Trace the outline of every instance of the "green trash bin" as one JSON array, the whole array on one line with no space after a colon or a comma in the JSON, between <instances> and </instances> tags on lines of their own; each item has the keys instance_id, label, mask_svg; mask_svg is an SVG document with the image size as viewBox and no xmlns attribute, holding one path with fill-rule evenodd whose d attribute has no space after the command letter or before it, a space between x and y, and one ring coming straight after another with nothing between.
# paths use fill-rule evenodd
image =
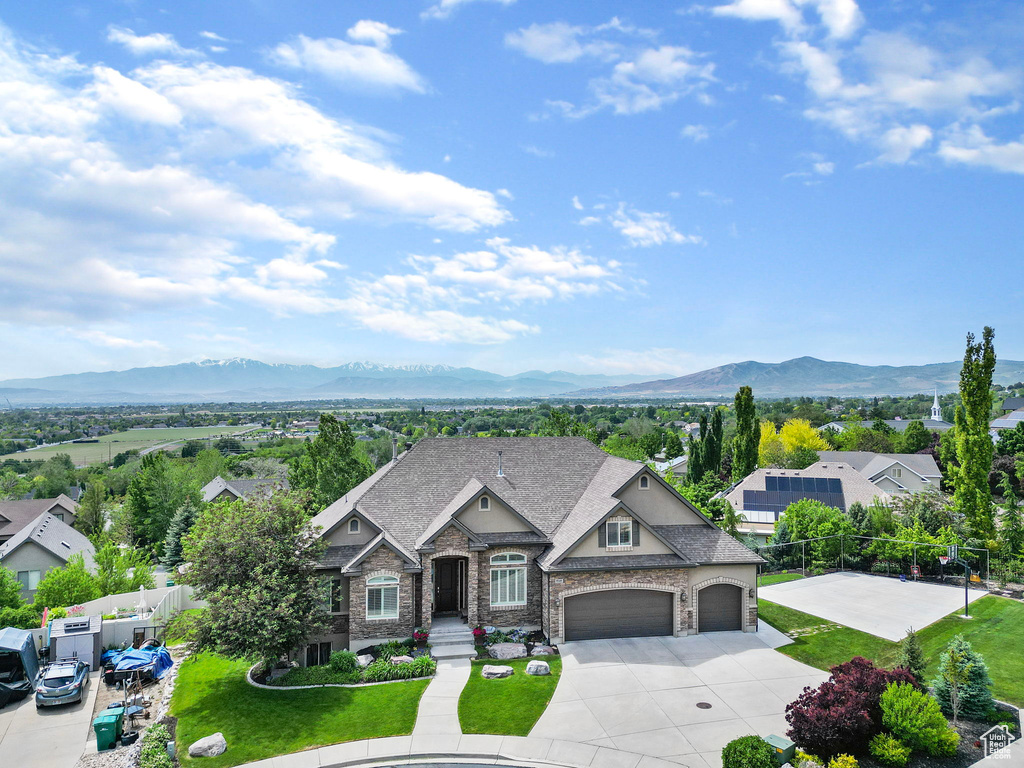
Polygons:
<instances>
[{"instance_id":1,"label":"green trash bin","mask_svg":"<svg viewBox=\"0 0 1024 768\"><path fill-rule=\"evenodd\" d=\"M171 587L175 586L175 581L172 579L167 579L166 582L166 587Z\"/></svg>"},{"instance_id":2,"label":"green trash bin","mask_svg":"<svg viewBox=\"0 0 1024 768\"><path fill-rule=\"evenodd\" d=\"M117 708L102 711L93 721L93 725L97 740L97 751L104 751L116 748L123 731L124 708Z\"/></svg>"}]
</instances>

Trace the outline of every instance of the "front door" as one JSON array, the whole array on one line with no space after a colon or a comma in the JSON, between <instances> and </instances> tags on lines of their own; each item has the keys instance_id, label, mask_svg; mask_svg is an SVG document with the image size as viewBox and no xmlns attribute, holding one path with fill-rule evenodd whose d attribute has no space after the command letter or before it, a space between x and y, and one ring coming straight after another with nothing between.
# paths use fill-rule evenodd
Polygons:
<instances>
[{"instance_id":1,"label":"front door","mask_svg":"<svg viewBox=\"0 0 1024 768\"><path fill-rule=\"evenodd\" d=\"M434 608L434 613L453 613L458 611L458 597L457 560L436 560L434 564L435 569L434 576L435 591Z\"/></svg>"}]
</instances>

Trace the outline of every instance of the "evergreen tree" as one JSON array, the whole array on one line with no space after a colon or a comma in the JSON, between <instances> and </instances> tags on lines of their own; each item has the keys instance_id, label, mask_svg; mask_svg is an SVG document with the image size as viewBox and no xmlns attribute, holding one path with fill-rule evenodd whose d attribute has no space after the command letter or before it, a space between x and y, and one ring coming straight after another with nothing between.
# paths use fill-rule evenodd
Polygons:
<instances>
[{"instance_id":1,"label":"evergreen tree","mask_svg":"<svg viewBox=\"0 0 1024 768\"><path fill-rule=\"evenodd\" d=\"M929 447L931 443L931 435L920 420L913 420L908 425L901 437L901 448L903 453L916 453Z\"/></svg>"},{"instance_id":2,"label":"evergreen tree","mask_svg":"<svg viewBox=\"0 0 1024 768\"><path fill-rule=\"evenodd\" d=\"M186 498L198 499L199 488L189 474L187 467L174 466L162 451L157 451L142 457L140 470L132 477L125 495L125 508L130 517L130 528L138 543L155 549L163 544L171 520Z\"/></svg>"},{"instance_id":3,"label":"evergreen tree","mask_svg":"<svg viewBox=\"0 0 1024 768\"><path fill-rule=\"evenodd\" d=\"M688 442L688 456L686 482L692 485L700 482L704 474L704 458L703 453L704 445L702 440L691 435Z\"/></svg>"},{"instance_id":4,"label":"evergreen tree","mask_svg":"<svg viewBox=\"0 0 1024 768\"><path fill-rule=\"evenodd\" d=\"M995 448L988 433L993 400L991 388L996 359L993 344L994 330L985 326L982 343L975 343L975 336L969 332L960 381L961 406L956 409L956 453L959 465L955 472L954 508L966 517L975 535L985 537L994 533L994 521L992 500L988 477Z\"/></svg>"},{"instance_id":5,"label":"evergreen tree","mask_svg":"<svg viewBox=\"0 0 1024 768\"><path fill-rule=\"evenodd\" d=\"M734 441L732 476L734 480L742 480L757 468L758 461L759 425L756 418L752 389L748 386L741 386L734 399L737 421L737 432Z\"/></svg>"},{"instance_id":6,"label":"evergreen tree","mask_svg":"<svg viewBox=\"0 0 1024 768\"><path fill-rule=\"evenodd\" d=\"M859 501L851 504L847 514L857 531L858 535L870 535L871 527L871 520L867 508Z\"/></svg>"},{"instance_id":7,"label":"evergreen tree","mask_svg":"<svg viewBox=\"0 0 1024 768\"><path fill-rule=\"evenodd\" d=\"M923 685L927 664L921 644L914 630L909 628L905 637L900 643L896 662L896 666L905 668L912 674L918 685Z\"/></svg>"},{"instance_id":8,"label":"evergreen tree","mask_svg":"<svg viewBox=\"0 0 1024 768\"><path fill-rule=\"evenodd\" d=\"M983 720L995 706L991 692L992 682L983 658L962 635L956 635L942 653L937 675L932 682L933 692L945 714L952 717L956 703L957 714L975 720Z\"/></svg>"},{"instance_id":9,"label":"evergreen tree","mask_svg":"<svg viewBox=\"0 0 1024 768\"><path fill-rule=\"evenodd\" d=\"M670 460L678 457L682 455L684 451L684 447L677 433L669 433L665 440L665 452L666 458Z\"/></svg>"},{"instance_id":10,"label":"evergreen tree","mask_svg":"<svg viewBox=\"0 0 1024 768\"><path fill-rule=\"evenodd\" d=\"M179 508L172 519L164 542L163 555L160 563L170 570L174 570L183 560L182 551L182 538L188 533L195 521L198 514L197 506L192 499L187 499L185 503Z\"/></svg>"},{"instance_id":11,"label":"evergreen tree","mask_svg":"<svg viewBox=\"0 0 1024 768\"><path fill-rule=\"evenodd\" d=\"M1001 517L1001 525L999 533L999 538L1007 556L1014 557L1024 553L1024 520L1010 475L1005 472L1000 472L1001 478L999 487L1004 496L1006 508Z\"/></svg>"},{"instance_id":12,"label":"evergreen tree","mask_svg":"<svg viewBox=\"0 0 1024 768\"><path fill-rule=\"evenodd\" d=\"M74 527L87 536L96 536L102 532L105 524L105 515L104 510L106 498L106 489L102 481L97 478L90 483L82 495L74 524Z\"/></svg>"},{"instance_id":13,"label":"evergreen tree","mask_svg":"<svg viewBox=\"0 0 1024 768\"><path fill-rule=\"evenodd\" d=\"M706 443L704 453L705 471L711 471L717 474L720 473L721 467L723 444L723 416L721 408L715 408L710 421L710 432L705 439Z\"/></svg>"},{"instance_id":14,"label":"evergreen tree","mask_svg":"<svg viewBox=\"0 0 1024 768\"><path fill-rule=\"evenodd\" d=\"M347 424L339 421L333 414L320 414L318 435L307 447L305 455L300 458L291 474L290 483L293 488L307 491L315 508L322 509L327 507L369 476L373 470L365 456L355 450L356 442Z\"/></svg>"}]
</instances>

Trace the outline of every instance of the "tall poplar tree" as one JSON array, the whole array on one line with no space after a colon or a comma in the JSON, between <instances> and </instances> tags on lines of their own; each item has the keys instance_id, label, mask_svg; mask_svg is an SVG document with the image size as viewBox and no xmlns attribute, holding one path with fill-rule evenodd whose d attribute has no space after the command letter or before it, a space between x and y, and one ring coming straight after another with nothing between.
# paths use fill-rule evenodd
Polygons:
<instances>
[{"instance_id":1,"label":"tall poplar tree","mask_svg":"<svg viewBox=\"0 0 1024 768\"><path fill-rule=\"evenodd\" d=\"M986 325L981 343L976 343L973 333L968 333L965 355L960 378L961 405L956 409L955 424L955 439L956 453L959 464L955 471L954 508L965 516L977 536L989 537L995 532L992 497L988 477L992 462L994 447L988 432L993 399L991 388L996 359L993 343L994 330Z\"/></svg>"},{"instance_id":2,"label":"tall poplar tree","mask_svg":"<svg viewBox=\"0 0 1024 768\"><path fill-rule=\"evenodd\" d=\"M737 433L733 441L733 480L742 480L756 469L758 464L758 451L760 428L756 418L752 389L748 386L741 386L735 397L735 406L737 419Z\"/></svg>"}]
</instances>

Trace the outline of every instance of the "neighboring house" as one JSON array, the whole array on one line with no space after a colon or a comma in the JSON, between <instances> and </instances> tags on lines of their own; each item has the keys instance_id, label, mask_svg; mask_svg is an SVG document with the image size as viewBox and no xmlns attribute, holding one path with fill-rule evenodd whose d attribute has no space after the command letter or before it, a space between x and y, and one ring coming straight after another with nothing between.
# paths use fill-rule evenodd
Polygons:
<instances>
[{"instance_id":1,"label":"neighboring house","mask_svg":"<svg viewBox=\"0 0 1024 768\"><path fill-rule=\"evenodd\" d=\"M936 392L931 409L929 419L904 419L884 420L884 423L897 432L904 432L911 422L917 420L922 422L926 430L937 432L942 432L952 429L954 425L942 419L941 410ZM849 422L833 421L824 425L818 429L831 429L837 432L842 432L849 427ZM853 423L869 429L873 426L875 420L865 420Z\"/></svg>"},{"instance_id":2,"label":"neighboring house","mask_svg":"<svg viewBox=\"0 0 1024 768\"><path fill-rule=\"evenodd\" d=\"M459 616L473 626L541 629L553 642L628 636L676 636L716 630L757 630L756 569L763 560L709 521L646 465L609 455L585 439L574 437L424 439L313 518L329 545L321 565L325 580L331 580L330 611L334 616L333 632L308 648L306 659L324 658L333 648L360 648L386 638L405 638L417 627L429 628L435 616Z\"/></svg>"},{"instance_id":3,"label":"neighboring house","mask_svg":"<svg viewBox=\"0 0 1024 768\"><path fill-rule=\"evenodd\" d=\"M942 477L934 458L931 454L882 454L864 451L819 451L819 461L833 463L840 462L848 464L878 487L890 494L907 493L914 493L933 488L939 488Z\"/></svg>"},{"instance_id":4,"label":"neighboring house","mask_svg":"<svg viewBox=\"0 0 1024 768\"><path fill-rule=\"evenodd\" d=\"M674 477L679 478L685 477L688 463L688 455L685 454L678 457L668 460L655 463L655 470L664 477L670 471L673 473Z\"/></svg>"},{"instance_id":5,"label":"neighboring house","mask_svg":"<svg viewBox=\"0 0 1024 768\"><path fill-rule=\"evenodd\" d=\"M25 499L0 501L0 545L10 539L42 514L48 513L57 519L70 525L74 523L79 505L66 495L62 494L56 498L42 499Z\"/></svg>"},{"instance_id":6,"label":"neighboring house","mask_svg":"<svg viewBox=\"0 0 1024 768\"><path fill-rule=\"evenodd\" d=\"M890 495L849 464L841 461L820 461L802 470L763 468L757 470L719 495L727 500L746 520L738 527L739 533L750 535L761 543L774 534L775 524L789 505L804 499L814 499L846 512L855 501L867 506L876 501L886 504Z\"/></svg>"},{"instance_id":7,"label":"neighboring house","mask_svg":"<svg viewBox=\"0 0 1024 768\"><path fill-rule=\"evenodd\" d=\"M1001 410L1005 413L1024 409L1024 397L1006 397L1001 406Z\"/></svg>"},{"instance_id":8,"label":"neighboring house","mask_svg":"<svg viewBox=\"0 0 1024 768\"><path fill-rule=\"evenodd\" d=\"M1019 423L1024 422L1024 407L1005 414L1001 417L993 420L990 424L990 432L995 440L998 438L998 432L1007 429L1015 429Z\"/></svg>"},{"instance_id":9,"label":"neighboring house","mask_svg":"<svg viewBox=\"0 0 1024 768\"><path fill-rule=\"evenodd\" d=\"M232 501L239 499L248 499L255 496L270 496L277 490L289 490L289 485L286 479L265 478L253 479L238 479L226 480L218 476L201 489L204 502L221 501L225 500Z\"/></svg>"},{"instance_id":10,"label":"neighboring house","mask_svg":"<svg viewBox=\"0 0 1024 768\"><path fill-rule=\"evenodd\" d=\"M22 586L21 597L32 603L39 582L49 570L65 565L71 556L81 552L88 568L93 568L94 547L87 537L53 515L44 512L0 546L0 565L14 572Z\"/></svg>"}]
</instances>

